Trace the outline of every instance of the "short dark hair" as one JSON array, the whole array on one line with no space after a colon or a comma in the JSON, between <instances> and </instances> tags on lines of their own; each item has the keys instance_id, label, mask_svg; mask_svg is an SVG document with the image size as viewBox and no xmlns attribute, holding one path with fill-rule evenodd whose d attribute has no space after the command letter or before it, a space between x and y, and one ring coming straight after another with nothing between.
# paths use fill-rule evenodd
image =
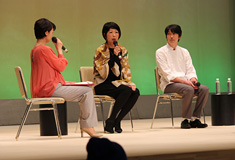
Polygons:
<instances>
[{"instance_id":1,"label":"short dark hair","mask_svg":"<svg viewBox=\"0 0 235 160\"><path fill-rule=\"evenodd\" d=\"M50 32L53 29L55 32L56 28L55 24L50 21L49 20L45 18L40 18L42 19L39 19L35 22L34 27L34 31L36 39L40 39L46 37L45 33L46 31Z\"/></svg>"},{"instance_id":2,"label":"short dark hair","mask_svg":"<svg viewBox=\"0 0 235 160\"><path fill-rule=\"evenodd\" d=\"M121 36L121 31L119 26L117 26L119 25L114 22L108 22L106 23L105 23L102 30L102 34L105 40L106 40L107 33L110 29L114 29L118 30L119 34L119 40Z\"/></svg>"},{"instance_id":3,"label":"short dark hair","mask_svg":"<svg viewBox=\"0 0 235 160\"><path fill-rule=\"evenodd\" d=\"M169 31L169 30L173 33L175 33L179 35L180 38L182 34L182 32L181 27L179 25L175 24L170 24L172 25L168 25L165 29L165 33L166 37L167 35Z\"/></svg>"}]
</instances>

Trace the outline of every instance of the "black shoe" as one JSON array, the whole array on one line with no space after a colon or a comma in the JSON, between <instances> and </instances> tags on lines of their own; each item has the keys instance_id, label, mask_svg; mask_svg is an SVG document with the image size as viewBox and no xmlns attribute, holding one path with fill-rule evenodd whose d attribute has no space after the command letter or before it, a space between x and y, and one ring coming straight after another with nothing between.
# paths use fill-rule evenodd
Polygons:
<instances>
[{"instance_id":1,"label":"black shoe","mask_svg":"<svg viewBox=\"0 0 235 160\"><path fill-rule=\"evenodd\" d=\"M190 121L191 128L205 128L209 125L205 124L201 123L202 122L198 119L197 119L193 121Z\"/></svg>"},{"instance_id":2,"label":"black shoe","mask_svg":"<svg viewBox=\"0 0 235 160\"><path fill-rule=\"evenodd\" d=\"M115 125L115 130L117 133L121 133L122 131L121 126L121 122L116 122Z\"/></svg>"},{"instance_id":3,"label":"black shoe","mask_svg":"<svg viewBox=\"0 0 235 160\"><path fill-rule=\"evenodd\" d=\"M185 119L185 120L181 122L181 128L184 129L190 129L191 127L187 119Z\"/></svg>"},{"instance_id":4,"label":"black shoe","mask_svg":"<svg viewBox=\"0 0 235 160\"><path fill-rule=\"evenodd\" d=\"M113 129L115 124L114 121L113 121L109 119L108 118L105 122L106 124L104 128L105 132L110 133L114 133Z\"/></svg>"}]
</instances>

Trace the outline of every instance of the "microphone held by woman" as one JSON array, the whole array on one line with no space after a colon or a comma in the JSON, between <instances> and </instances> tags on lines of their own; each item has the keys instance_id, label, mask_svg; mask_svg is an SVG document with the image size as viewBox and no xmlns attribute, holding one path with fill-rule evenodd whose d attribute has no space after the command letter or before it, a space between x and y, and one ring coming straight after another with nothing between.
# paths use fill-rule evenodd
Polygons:
<instances>
[{"instance_id":1,"label":"microphone held by woman","mask_svg":"<svg viewBox=\"0 0 235 160\"><path fill-rule=\"evenodd\" d=\"M57 43L57 38L56 37L52 37L52 42ZM63 46L62 47L62 48L67 54L68 50Z\"/></svg>"}]
</instances>

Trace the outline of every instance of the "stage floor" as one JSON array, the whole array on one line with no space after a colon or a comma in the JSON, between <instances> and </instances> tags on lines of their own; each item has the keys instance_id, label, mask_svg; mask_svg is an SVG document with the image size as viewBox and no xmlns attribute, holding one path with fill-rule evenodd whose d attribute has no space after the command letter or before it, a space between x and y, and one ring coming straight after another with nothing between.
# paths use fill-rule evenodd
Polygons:
<instances>
[{"instance_id":1,"label":"stage floor","mask_svg":"<svg viewBox=\"0 0 235 160\"><path fill-rule=\"evenodd\" d=\"M211 126L211 117L206 117L206 121L209 126L205 129L180 129L181 118L174 118L175 122L175 128L171 128L171 119L167 118L155 119L153 129L150 129L151 119L133 120L134 124L134 131L132 132L129 119L122 122L123 133L119 134L118 133L112 134L104 134L104 137L116 142L120 144L124 149L129 159L142 159L140 157L162 155L170 155L187 153L204 152L230 150L235 150L235 126ZM15 140L15 136L19 126L0 126L0 160L39 160L43 159L52 160L54 159L59 160L65 160L86 159L87 155L86 149L86 145L89 140L89 136L85 134L85 138L81 138L80 133L75 133L76 123L68 123L68 130L69 134L58 140L57 136L44 137L40 136L39 125L25 125L22 130L21 134L18 141ZM95 129L102 134L103 129L102 122L99 122L99 126Z\"/></svg>"}]
</instances>

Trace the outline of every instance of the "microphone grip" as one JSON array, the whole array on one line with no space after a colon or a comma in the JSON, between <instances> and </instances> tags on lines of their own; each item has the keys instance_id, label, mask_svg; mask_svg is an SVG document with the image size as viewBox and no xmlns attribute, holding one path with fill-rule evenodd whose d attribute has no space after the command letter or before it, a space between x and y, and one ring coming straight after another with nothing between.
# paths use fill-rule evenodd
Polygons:
<instances>
[{"instance_id":1,"label":"microphone grip","mask_svg":"<svg viewBox=\"0 0 235 160\"><path fill-rule=\"evenodd\" d=\"M121 61L122 57L121 52L118 53L118 57ZM117 41L113 41L113 44L116 46L118 46L118 42Z\"/></svg>"},{"instance_id":2,"label":"microphone grip","mask_svg":"<svg viewBox=\"0 0 235 160\"><path fill-rule=\"evenodd\" d=\"M57 38L56 37L52 37L52 41L55 43L57 43ZM67 54L68 50L63 46L62 47L62 48Z\"/></svg>"}]
</instances>

